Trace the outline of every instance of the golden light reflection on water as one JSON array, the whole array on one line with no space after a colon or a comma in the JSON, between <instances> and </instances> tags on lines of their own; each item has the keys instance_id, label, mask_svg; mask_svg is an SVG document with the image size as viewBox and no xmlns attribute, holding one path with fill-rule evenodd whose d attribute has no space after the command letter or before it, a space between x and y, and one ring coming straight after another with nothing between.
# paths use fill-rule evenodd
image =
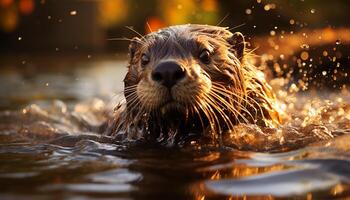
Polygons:
<instances>
[{"instance_id":1,"label":"golden light reflection on water","mask_svg":"<svg viewBox=\"0 0 350 200\"><path fill-rule=\"evenodd\" d=\"M201 181L192 185L190 191L194 198L198 200L205 199L218 199L216 198L225 199L254 200L259 199L281 199L281 197L271 195L262 193L261 195L253 195L249 194L237 195L224 195L215 192L211 190L206 186L206 182L210 180L228 180L230 179L235 180L239 180L246 177L253 177L256 175L274 172L282 172L285 170L296 168L285 164L275 164L263 167L252 167L248 165L244 164L232 163L231 165L219 166L223 169L215 170L210 168L206 169L202 169L203 175L205 177L205 181ZM326 191L322 192L321 195L328 195L329 198L338 196L343 195L344 191L349 190L349 185L340 183L331 187ZM308 192L304 194L299 194L299 198L311 200L315 199L319 199L320 195L321 194ZM308 182L305 182L305 183L307 187ZM277 185L275 190L278 190ZM294 159L300 159L299 157ZM246 187L251 187L247 185ZM210 155L207 157L211 157Z\"/></svg>"},{"instance_id":2,"label":"golden light reflection on water","mask_svg":"<svg viewBox=\"0 0 350 200\"><path fill-rule=\"evenodd\" d=\"M338 149L346 153L349 149L348 135L350 127L350 92L344 89L339 92L332 93L328 92L326 96L321 96L314 91L310 91L305 95L299 93L301 87L293 83L287 91L282 88L288 80L282 78L278 78L271 81L278 97L279 102L284 113L284 123L279 127L275 129L262 129L255 126L247 125L238 126L237 131L230 135L229 142L233 142L239 149L247 149L260 151L275 146L281 145L280 151L289 151L290 149L297 148L315 142L312 146L330 147ZM211 180L215 180L230 179L234 180L266 173L282 171L290 168L284 164L277 164L264 167L252 167L244 164L232 163L233 164L220 167L225 169L213 170L216 168L202 169L204 176ZM214 199L221 195L209 190L205 185L206 180L193 185L191 191L195 199ZM320 195L329 195L329 198L341 196L350 189L348 185L339 183ZM280 199L270 195L255 196L246 194L248 195L238 195L228 196L222 195L222 199ZM311 151L304 154L300 154L301 157L289 158L299 160L316 158L328 158L327 152L317 151ZM303 199L319 199L320 194L316 193L308 193L300 196ZM220 155L214 153L207 156L205 160L214 160L219 159ZM340 139L332 140L337 135ZM343 139L339 136L344 134ZM346 160L346 155L342 155ZM340 154L338 158L342 158Z\"/></svg>"}]
</instances>

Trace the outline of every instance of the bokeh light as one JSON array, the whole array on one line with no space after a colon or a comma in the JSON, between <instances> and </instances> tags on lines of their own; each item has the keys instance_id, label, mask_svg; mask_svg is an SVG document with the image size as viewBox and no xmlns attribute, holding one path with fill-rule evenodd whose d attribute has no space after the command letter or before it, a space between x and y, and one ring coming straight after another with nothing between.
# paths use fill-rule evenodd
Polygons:
<instances>
[{"instance_id":1,"label":"bokeh light","mask_svg":"<svg viewBox=\"0 0 350 200\"><path fill-rule=\"evenodd\" d=\"M26 15L31 14L33 12L35 4L34 6L34 0L20 0L18 6L20 13Z\"/></svg>"}]
</instances>

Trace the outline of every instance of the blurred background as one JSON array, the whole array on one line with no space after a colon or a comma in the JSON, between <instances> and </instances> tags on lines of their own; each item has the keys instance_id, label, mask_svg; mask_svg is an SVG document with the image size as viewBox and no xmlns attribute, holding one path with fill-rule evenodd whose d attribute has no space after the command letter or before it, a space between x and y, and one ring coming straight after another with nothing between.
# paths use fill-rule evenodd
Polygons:
<instances>
[{"instance_id":1,"label":"blurred background","mask_svg":"<svg viewBox=\"0 0 350 200\"><path fill-rule=\"evenodd\" d=\"M149 26L153 31L162 27L177 24L196 23L236 27L246 35L251 36L268 34L278 26L278 30L293 31L304 28L335 27L349 26L350 22L349 18L350 2L346 0L325 1L313 0L247 0L235 1L213 0L150 0L146 2L138 0L0 0L0 48L2 52L54 52L58 51L89 52L125 52L126 42L108 41L109 38L133 37L138 35L125 27L130 27L139 33L144 34L150 31Z\"/></svg>"},{"instance_id":2,"label":"blurred background","mask_svg":"<svg viewBox=\"0 0 350 200\"><path fill-rule=\"evenodd\" d=\"M0 0L0 109L16 109L32 102L61 99L67 102L74 102L98 96L103 96L120 91L122 87L122 81L125 71L128 41L119 40L122 38L130 38L150 32L166 26L178 24L195 23L235 27L232 31L240 31L254 44L252 48L258 47L256 51L258 55L269 51L273 58L283 59L288 52L283 46L266 39L272 37L280 39L299 32L303 38L320 38L322 34L316 35L311 30L344 30L334 36L333 32L322 32L327 39L324 44L332 43L331 48L337 43L347 44L350 34L347 30L350 25L350 20L349 16L350 4L348 0L321 1L317 0L242 0L238 1L210 0L150 0L146 1L136 0ZM290 53L308 51L294 59L295 65L302 65L303 61L313 62L310 58L313 53L308 52L315 42L305 43L302 39ZM274 62L272 67L279 67ZM324 50L318 54L325 55ZM292 40L284 45L289 46ZM337 38L344 37L343 41Z\"/></svg>"}]
</instances>

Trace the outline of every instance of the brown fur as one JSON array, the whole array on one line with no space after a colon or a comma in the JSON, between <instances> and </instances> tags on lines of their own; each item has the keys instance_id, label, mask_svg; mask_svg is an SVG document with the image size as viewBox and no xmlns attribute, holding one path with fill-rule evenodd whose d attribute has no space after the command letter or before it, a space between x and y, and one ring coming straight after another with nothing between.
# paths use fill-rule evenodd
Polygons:
<instances>
[{"instance_id":1,"label":"brown fur","mask_svg":"<svg viewBox=\"0 0 350 200\"><path fill-rule=\"evenodd\" d=\"M216 135L223 133L239 123L252 123L267 126L280 123L279 115L275 107L275 97L261 73L249 61L250 54L245 47L244 37L239 33L231 33L227 28L205 25L180 25L166 28L139 38L133 38L129 48L130 59L127 74L124 79L125 87L124 92L126 103L122 104L116 109L115 116L110 122L108 134L121 134L130 138L148 136L156 140L159 136L178 135L186 135L190 133L202 134L210 132ZM155 66L163 60L171 60L180 64L186 71L186 77L169 90L151 79L150 75ZM210 50L210 63L205 64L199 60L198 56L203 49ZM151 60L145 67L141 65L140 60L143 55L147 55Z\"/></svg>"}]
</instances>

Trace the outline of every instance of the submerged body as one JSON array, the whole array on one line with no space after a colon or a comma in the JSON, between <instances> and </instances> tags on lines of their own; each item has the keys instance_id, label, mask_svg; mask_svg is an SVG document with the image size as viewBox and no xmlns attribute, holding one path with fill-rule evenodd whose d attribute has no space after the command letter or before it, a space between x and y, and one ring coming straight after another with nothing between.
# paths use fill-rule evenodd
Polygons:
<instances>
[{"instance_id":1,"label":"submerged body","mask_svg":"<svg viewBox=\"0 0 350 200\"><path fill-rule=\"evenodd\" d=\"M107 132L112 135L117 134L132 138L142 137L156 139L172 136L181 137L191 134L198 135L209 135L217 137L224 133L233 129L239 123L254 124L265 127L275 125L280 122L280 116L275 105L276 101L270 87L266 82L262 72L250 63L251 54L245 47L245 41L243 35L239 33L231 33L227 28L205 25L180 25L165 28L157 32L151 33L141 38L133 38L129 48L130 57L127 75L124 80L124 94L126 102L117 107L114 117L110 122Z\"/></svg>"}]
</instances>

